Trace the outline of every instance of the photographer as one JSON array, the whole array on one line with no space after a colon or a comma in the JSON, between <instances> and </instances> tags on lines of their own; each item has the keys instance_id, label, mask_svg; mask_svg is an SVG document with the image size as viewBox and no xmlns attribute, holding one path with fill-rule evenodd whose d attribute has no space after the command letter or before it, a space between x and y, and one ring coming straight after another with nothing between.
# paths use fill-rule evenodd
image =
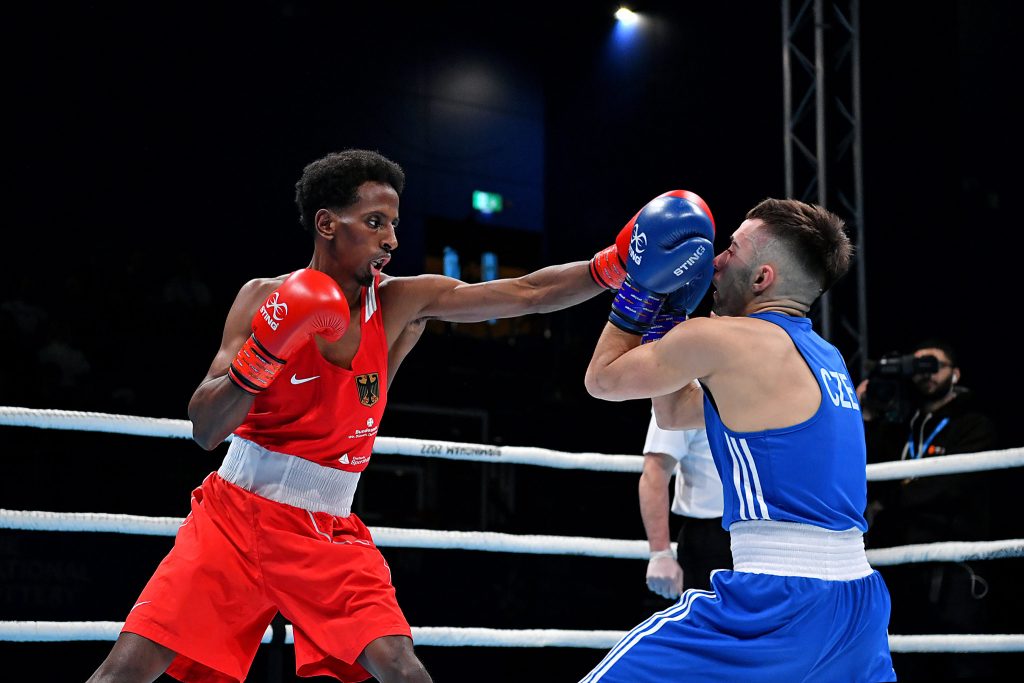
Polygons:
<instances>
[{"instance_id":1,"label":"photographer","mask_svg":"<svg viewBox=\"0 0 1024 683\"><path fill-rule=\"evenodd\" d=\"M990 418L975 408L973 394L960 384L961 371L957 364L955 351L949 344L938 340L929 340L919 344L914 352L908 356L883 358L857 389L868 439L868 462L880 462L897 459L914 459L930 456L977 452L996 448L995 426Z\"/></svg>"},{"instance_id":2,"label":"photographer","mask_svg":"<svg viewBox=\"0 0 1024 683\"><path fill-rule=\"evenodd\" d=\"M973 394L961 384L961 373L953 347L935 339L920 343L910 355L884 357L856 390L862 406L869 463L979 452L996 448L997 440L993 421L976 407ZM991 538L990 479L986 472L902 479L898 481L869 482L866 546L875 548L948 541L975 541ZM892 590L891 633L985 633L989 583L966 562L909 564L883 568L882 574ZM989 662L985 656L962 656L952 657L911 658L901 669L901 680L930 680L934 674L951 678L987 673Z\"/></svg>"}]
</instances>

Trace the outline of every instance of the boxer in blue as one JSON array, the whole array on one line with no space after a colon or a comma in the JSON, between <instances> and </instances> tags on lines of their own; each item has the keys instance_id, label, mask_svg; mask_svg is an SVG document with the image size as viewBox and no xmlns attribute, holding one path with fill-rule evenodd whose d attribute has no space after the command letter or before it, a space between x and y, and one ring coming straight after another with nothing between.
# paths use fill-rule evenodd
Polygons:
<instances>
[{"instance_id":1,"label":"boxer in blue","mask_svg":"<svg viewBox=\"0 0 1024 683\"><path fill-rule=\"evenodd\" d=\"M713 222L705 206L683 219L662 220L664 212L656 210L636 227L627 264L627 277L616 298L586 374L590 394L611 401L652 398L659 427L673 429L705 427L724 489L724 525L731 533L734 569L714 572L711 591L686 591L677 603L634 628L584 679L583 683L636 683L645 681L862 682L896 681L888 645L889 596L881 576L868 565L864 551L866 488L864 433L854 386L840 352L814 332L808 314L814 301L847 271L853 251L841 219L820 207L793 200L767 199L751 209L723 252L711 259L711 249L696 249L695 226L704 225L703 240L713 240ZM685 320L712 282L715 286L713 316ZM657 328L662 336L648 344L652 333Z\"/></svg>"}]
</instances>

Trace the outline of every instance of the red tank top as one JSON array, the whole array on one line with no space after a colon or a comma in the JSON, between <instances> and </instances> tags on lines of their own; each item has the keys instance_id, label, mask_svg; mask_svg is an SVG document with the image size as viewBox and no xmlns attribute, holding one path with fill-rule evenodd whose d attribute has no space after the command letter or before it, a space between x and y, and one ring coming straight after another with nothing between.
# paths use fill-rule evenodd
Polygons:
<instances>
[{"instance_id":1,"label":"red tank top","mask_svg":"<svg viewBox=\"0 0 1024 683\"><path fill-rule=\"evenodd\" d=\"M379 303L376 278L372 287L362 289L361 339L350 370L332 364L324 359L315 343L306 343L289 359L272 385L257 396L246 418L234 433L269 450L297 456L326 466L353 472L363 471L368 464L386 402L388 347Z\"/></svg>"}]
</instances>

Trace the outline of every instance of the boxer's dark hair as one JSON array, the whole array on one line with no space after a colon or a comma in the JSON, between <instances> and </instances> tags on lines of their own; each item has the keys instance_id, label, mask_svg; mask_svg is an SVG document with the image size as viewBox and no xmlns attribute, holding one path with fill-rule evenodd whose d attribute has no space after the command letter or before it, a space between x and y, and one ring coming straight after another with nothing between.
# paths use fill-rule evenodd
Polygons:
<instances>
[{"instance_id":1,"label":"boxer's dark hair","mask_svg":"<svg viewBox=\"0 0 1024 683\"><path fill-rule=\"evenodd\" d=\"M769 234L781 242L805 271L819 282L822 293L826 291L848 271L854 248L846 233L845 223L841 218L822 207L791 199L781 199L767 198L747 212L746 219L759 219L763 221Z\"/></svg>"},{"instance_id":2,"label":"boxer's dark hair","mask_svg":"<svg viewBox=\"0 0 1024 683\"><path fill-rule=\"evenodd\" d=\"M358 149L348 149L332 153L307 165L296 183L295 201L299 211L299 219L302 227L310 233L314 233L314 218L317 211L323 208L342 209L358 201L358 189L364 182L380 182L391 186L400 195L404 189L405 177L403 169L395 162L374 151Z\"/></svg>"}]
</instances>

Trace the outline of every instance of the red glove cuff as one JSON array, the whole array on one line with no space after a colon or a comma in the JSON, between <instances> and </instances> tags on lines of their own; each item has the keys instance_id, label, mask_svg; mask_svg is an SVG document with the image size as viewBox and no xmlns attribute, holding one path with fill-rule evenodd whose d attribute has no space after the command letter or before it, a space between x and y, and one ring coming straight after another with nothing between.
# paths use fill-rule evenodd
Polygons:
<instances>
[{"instance_id":1,"label":"red glove cuff","mask_svg":"<svg viewBox=\"0 0 1024 683\"><path fill-rule=\"evenodd\" d=\"M618 254L617 246L613 244L597 253L591 260L589 266L592 279L600 286L606 289L618 289L622 284L627 274L623 263Z\"/></svg>"},{"instance_id":2,"label":"red glove cuff","mask_svg":"<svg viewBox=\"0 0 1024 683\"><path fill-rule=\"evenodd\" d=\"M229 378L234 384L247 393L255 395L269 387L279 373L285 362L275 357L266 350L252 334L239 350L229 369Z\"/></svg>"}]
</instances>

